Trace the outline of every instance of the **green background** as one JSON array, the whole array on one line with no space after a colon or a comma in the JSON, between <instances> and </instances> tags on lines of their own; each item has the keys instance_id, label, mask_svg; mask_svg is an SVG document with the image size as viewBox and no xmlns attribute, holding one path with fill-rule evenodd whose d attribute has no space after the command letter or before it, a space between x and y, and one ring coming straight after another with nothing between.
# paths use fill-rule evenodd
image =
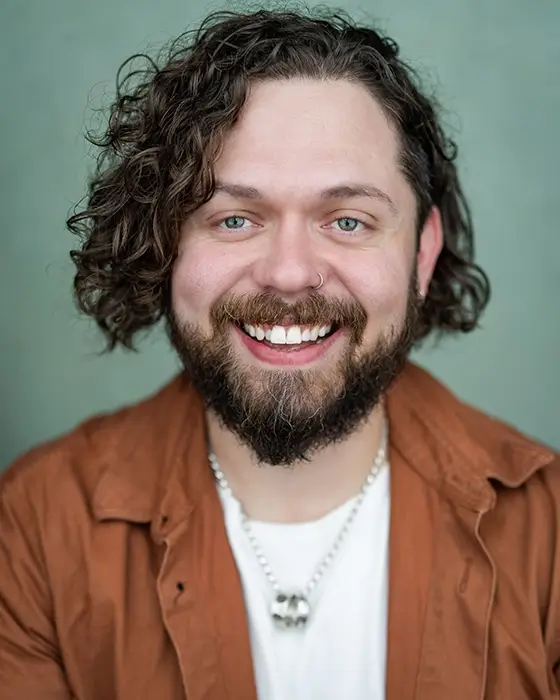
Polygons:
<instances>
[{"instance_id":1,"label":"green background","mask_svg":"<svg viewBox=\"0 0 560 700\"><path fill-rule=\"evenodd\" d=\"M96 330L73 310L70 291L72 270L67 253L74 244L63 223L71 206L81 198L91 161L82 135L86 125L92 125L91 111L111 96L116 68L129 54L161 44L220 5L193 0L1 0L0 9L1 112L0 207L1 240L0 395L0 467L34 444L66 430L87 416L138 399L161 385L176 369L176 363L159 330L142 343L139 355L121 352L99 357L101 342ZM341 6L362 18L370 16L400 42L404 53L436 87L461 146L461 169L475 215L479 259L491 276L494 296L481 330L467 337L447 340L437 349L423 349L417 358L469 401L560 448L560 235L558 224L560 176L560 0L380 0L376 2L347 2Z\"/></svg>"}]
</instances>

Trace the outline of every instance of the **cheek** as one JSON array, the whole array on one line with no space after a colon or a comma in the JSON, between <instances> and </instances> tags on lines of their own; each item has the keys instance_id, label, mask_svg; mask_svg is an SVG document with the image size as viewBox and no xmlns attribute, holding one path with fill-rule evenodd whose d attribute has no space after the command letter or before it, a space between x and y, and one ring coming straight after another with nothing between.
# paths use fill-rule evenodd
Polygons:
<instances>
[{"instance_id":1,"label":"cheek","mask_svg":"<svg viewBox=\"0 0 560 700\"><path fill-rule=\"evenodd\" d=\"M208 313L214 302L223 294L227 287L227 282L231 276L231 260L228 267L228 256L218 251L210 252L202 245L193 244L181 247L172 271L171 288L171 296L173 309L179 318L183 320L194 321L202 320Z\"/></svg>"},{"instance_id":2,"label":"cheek","mask_svg":"<svg viewBox=\"0 0 560 700\"><path fill-rule=\"evenodd\" d=\"M386 254L369 260L366 254L360 262L359 270L355 265L351 290L366 310L368 317L368 325L373 333L377 335L379 331L395 323L400 324L405 317L407 305L413 262L401 252L401 254Z\"/></svg>"}]
</instances>

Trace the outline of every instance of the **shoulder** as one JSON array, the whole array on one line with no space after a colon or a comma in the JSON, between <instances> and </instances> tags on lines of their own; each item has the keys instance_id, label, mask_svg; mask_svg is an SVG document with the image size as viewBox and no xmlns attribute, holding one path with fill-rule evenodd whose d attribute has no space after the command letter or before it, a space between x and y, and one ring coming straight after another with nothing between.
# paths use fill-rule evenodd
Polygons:
<instances>
[{"instance_id":1,"label":"shoulder","mask_svg":"<svg viewBox=\"0 0 560 700\"><path fill-rule=\"evenodd\" d=\"M510 424L457 399L457 412L471 439L482 447L489 458L489 466L488 477L494 481L502 482L506 486L512 487L541 482L557 494L560 487L560 453L553 448L528 435Z\"/></svg>"},{"instance_id":2,"label":"shoulder","mask_svg":"<svg viewBox=\"0 0 560 700\"><path fill-rule=\"evenodd\" d=\"M488 456L487 477L494 486L497 492L508 504L519 503L518 499L504 498L505 494L516 490L528 506L544 515L548 512L549 517L557 518L560 511L560 454L553 448L524 433L506 422L462 402L458 402L458 411L462 421L472 440L477 442Z\"/></svg>"},{"instance_id":3,"label":"shoulder","mask_svg":"<svg viewBox=\"0 0 560 700\"><path fill-rule=\"evenodd\" d=\"M129 456L143 445L146 449L155 443L162 432L162 419L167 413L167 408L176 401L179 395L184 395L185 381L177 378L156 393L137 403L88 419L69 432L30 450L18 457L0 476L0 501L3 507L11 506L23 511L40 511L52 513L60 506L70 510L81 504L87 508L96 489L105 472L116 464L130 462Z\"/></svg>"},{"instance_id":4,"label":"shoulder","mask_svg":"<svg viewBox=\"0 0 560 700\"><path fill-rule=\"evenodd\" d=\"M397 424L402 424L406 430L401 430L403 440L413 441L409 434L413 433L417 442L431 442L435 449L439 446L445 459L455 459L471 476L505 486L511 489L533 482L545 481L555 493L558 488L558 469L559 455L555 450L526 435L505 421L497 418L465 402L450 389L428 372L417 365L409 364L391 394L389 407L398 418Z\"/></svg>"},{"instance_id":5,"label":"shoulder","mask_svg":"<svg viewBox=\"0 0 560 700\"><path fill-rule=\"evenodd\" d=\"M77 506L79 501L87 501L104 471L106 451L105 445L112 443L112 436L117 433L132 409L124 408L114 413L97 416L84 422L69 432L34 448L19 456L0 476L0 501L3 508L11 508L28 514L32 512L37 516L39 511L52 512L64 502L71 503Z\"/></svg>"}]
</instances>

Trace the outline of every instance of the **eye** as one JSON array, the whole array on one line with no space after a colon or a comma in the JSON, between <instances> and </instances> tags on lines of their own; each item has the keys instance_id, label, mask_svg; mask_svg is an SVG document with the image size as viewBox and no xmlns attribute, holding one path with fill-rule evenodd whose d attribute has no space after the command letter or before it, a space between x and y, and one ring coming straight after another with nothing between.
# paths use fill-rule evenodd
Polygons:
<instances>
[{"instance_id":1,"label":"eye","mask_svg":"<svg viewBox=\"0 0 560 700\"><path fill-rule=\"evenodd\" d=\"M358 219L354 217L341 217L332 222L338 226L338 230L345 233L356 233L360 231L359 227L361 226L365 229L369 228L363 222Z\"/></svg>"},{"instance_id":2,"label":"eye","mask_svg":"<svg viewBox=\"0 0 560 700\"><path fill-rule=\"evenodd\" d=\"M246 217L235 215L233 215L221 221L219 225L227 230L239 230L247 227L243 224L250 223Z\"/></svg>"}]
</instances>

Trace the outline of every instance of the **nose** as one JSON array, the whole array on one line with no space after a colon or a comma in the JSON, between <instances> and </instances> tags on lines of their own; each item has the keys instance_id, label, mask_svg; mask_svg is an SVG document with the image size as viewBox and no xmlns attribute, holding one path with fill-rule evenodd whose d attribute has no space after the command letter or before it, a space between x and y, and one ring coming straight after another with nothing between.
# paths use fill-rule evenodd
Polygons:
<instances>
[{"instance_id":1,"label":"nose","mask_svg":"<svg viewBox=\"0 0 560 700\"><path fill-rule=\"evenodd\" d=\"M287 296L294 296L318 286L322 278L319 274L317 258L313 249L312 236L301 223L287 222L278 227L267 236L262 255L256 264L254 270L254 278L258 285L263 289Z\"/></svg>"}]
</instances>

